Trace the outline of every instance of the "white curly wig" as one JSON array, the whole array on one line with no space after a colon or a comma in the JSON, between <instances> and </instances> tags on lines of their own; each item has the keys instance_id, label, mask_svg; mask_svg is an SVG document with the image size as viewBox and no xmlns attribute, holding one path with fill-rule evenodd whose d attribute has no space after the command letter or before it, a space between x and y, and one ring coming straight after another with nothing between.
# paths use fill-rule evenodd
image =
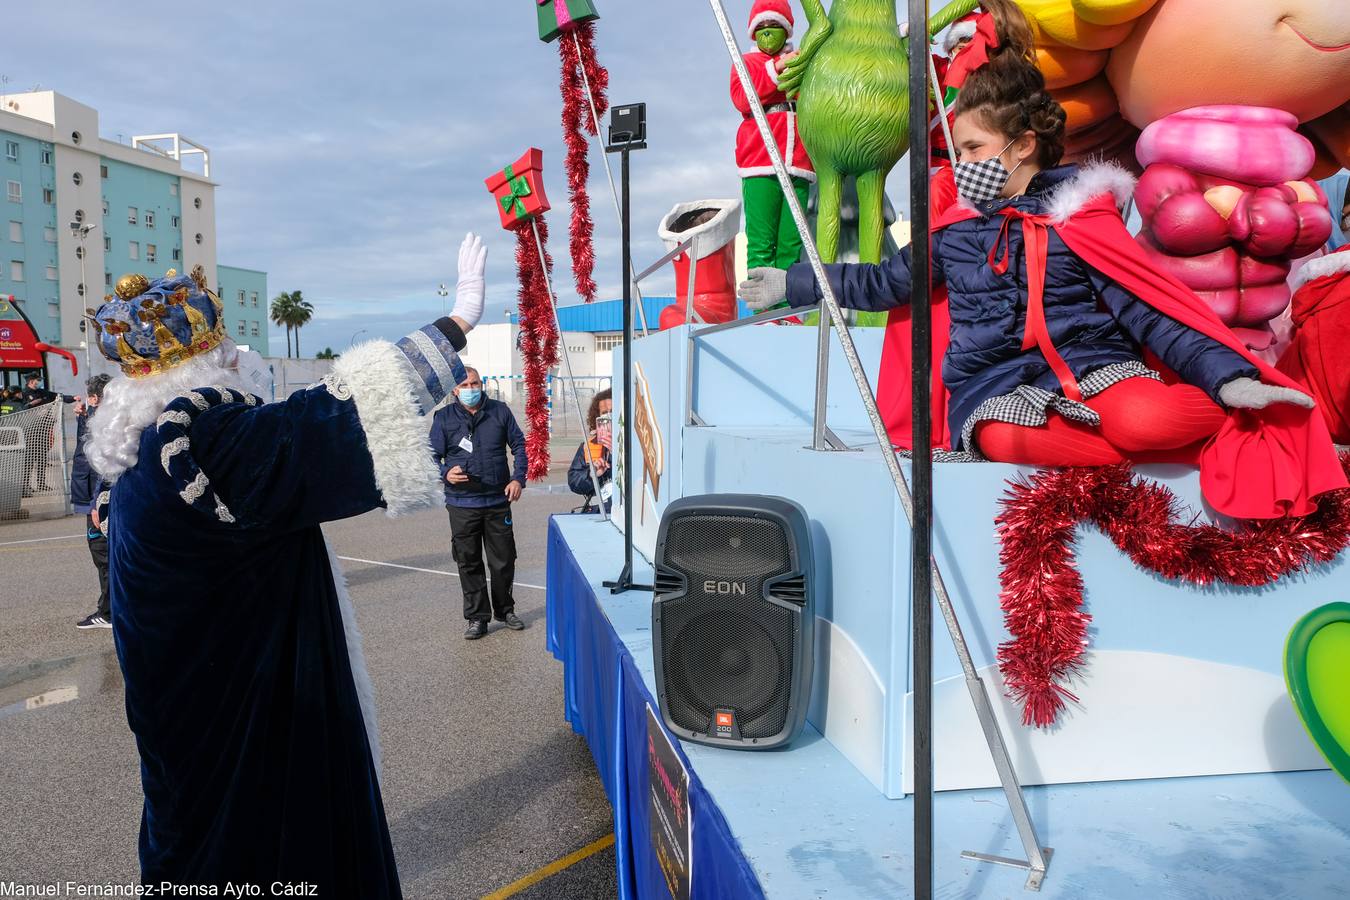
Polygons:
<instances>
[{"instance_id":1,"label":"white curly wig","mask_svg":"<svg viewBox=\"0 0 1350 900\"><path fill-rule=\"evenodd\" d=\"M238 370L238 349L227 337L214 349L163 373L139 378L118 376L108 383L95 413L89 421L90 433L85 453L90 464L107 481L114 482L137 462L140 440L145 428L153 423L173 399L193 389L204 387L224 387L244 392L248 389Z\"/></svg>"}]
</instances>

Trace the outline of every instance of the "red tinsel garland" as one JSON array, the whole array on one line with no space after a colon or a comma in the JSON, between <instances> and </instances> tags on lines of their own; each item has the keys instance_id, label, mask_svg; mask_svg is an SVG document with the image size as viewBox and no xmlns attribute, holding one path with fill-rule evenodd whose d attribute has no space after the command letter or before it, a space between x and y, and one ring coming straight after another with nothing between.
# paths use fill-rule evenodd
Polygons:
<instances>
[{"instance_id":1,"label":"red tinsel garland","mask_svg":"<svg viewBox=\"0 0 1350 900\"><path fill-rule=\"evenodd\" d=\"M1134 476L1127 464L1117 466L1042 471L1012 483L996 522L1001 542L1001 602L1011 639L1000 646L997 659L1011 697L1022 704L1024 725L1051 726L1066 702L1078 700L1063 684L1081 666L1091 616L1083 609L1083 581L1075 567L1073 545L1078 524L1093 523L1141 568L1171 580L1202 586L1216 582L1247 587L1266 585L1284 576L1336 558L1350 543L1350 490L1332 492L1321 497L1318 510L1308 516L1246 522L1235 532L1211 524L1189 525L1174 521L1182 511L1176 496L1164 485ZM1350 474L1350 453L1340 460Z\"/></svg>"},{"instance_id":2,"label":"red tinsel garland","mask_svg":"<svg viewBox=\"0 0 1350 900\"><path fill-rule=\"evenodd\" d=\"M528 464L527 479L534 480L546 478L549 470L549 408L546 382L549 372L558 362L558 337L545 272L552 274L553 262L547 249L548 227L541 214L532 220L539 232L539 245L535 240L531 221L522 222L514 229L517 237L516 259L520 282L518 305L520 320L519 349L523 360L528 430L526 442ZM541 261L540 246L544 250Z\"/></svg>"},{"instance_id":3,"label":"red tinsel garland","mask_svg":"<svg viewBox=\"0 0 1350 900\"><path fill-rule=\"evenodd\" d=\"M587 133L597 135L596 125L589 105L594 102L596 116L603 116L608 107L607 90L609 74L595 56L593 23L585 22L558 41L561 60L562 128L567 151L565 161L571 205L570 250L577 292L586 303L594 300L598 288L593 278L594 262L593 227L587 185L590 170ZM591 89L591 97L587 97L583 71Z\"/></svg>"}]
</instances>

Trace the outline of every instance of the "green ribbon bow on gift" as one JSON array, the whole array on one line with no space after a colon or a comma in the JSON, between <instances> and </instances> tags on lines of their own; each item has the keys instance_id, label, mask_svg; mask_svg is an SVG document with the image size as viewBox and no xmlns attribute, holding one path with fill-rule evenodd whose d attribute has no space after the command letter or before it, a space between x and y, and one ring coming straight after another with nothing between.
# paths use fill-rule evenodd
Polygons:
<instances>
[{"instance_id":1,"label":"green ribbon bow on gift","mask_svg":"<svg viewBox=\"0 0 1350 900\"><path fill-rule=\"evenodd\" d=\"M508 189L508 193L499 199L504 211L512 214L519 218L523 218L528 214L522 199L531 195L531 189L525 176L515 177L512 165L507 165L504 170Z\"/></svg>"}]
</instances>

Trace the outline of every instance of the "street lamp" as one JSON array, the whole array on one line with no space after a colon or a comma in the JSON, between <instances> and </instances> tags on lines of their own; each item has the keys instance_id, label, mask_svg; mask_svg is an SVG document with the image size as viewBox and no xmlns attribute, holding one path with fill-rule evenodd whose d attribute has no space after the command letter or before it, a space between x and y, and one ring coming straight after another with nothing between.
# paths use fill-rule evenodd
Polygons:
<instances>
[{"instance_id":1,"label":"street lamp","mask_svg":"<svg viewBox=\"0 0 1350 900\"><path fill-rule=\"evenodd\" d=\"M446 316L446 303L445 298L447 298L449 294L448 289L445 283L440 283L437 292L443 301L443 316Z\"/></svg>"},{"instance_id":2,"label":"street lamp","mask_svg":"<svg viewBox=\"0 0 1350 900\"><path fill-rule=\"evenodd\" d=\"M88 296L89 290L86 269L86 238L91 231L99 226L95 223L82 223L73 221L68 224L73 235L79 242L79 256L81 264L81 284L84 294L81 300ZM83 342L86 359L86 376L90 376L91 361L89 336L86 330L85 338ZM83 325L84 308L80 312Z\"/></svg>"},{"instance_id":3,"label":"street lamp","mask_svg":"<svg viewBox=\"0 0 1350 900\"><path fill-rule=\"evenodd\" d=\"M352 337L349 343L349 349L353 346L356 338L368 330L363 328L352 335Z\"/></svg>"}]
</instances>

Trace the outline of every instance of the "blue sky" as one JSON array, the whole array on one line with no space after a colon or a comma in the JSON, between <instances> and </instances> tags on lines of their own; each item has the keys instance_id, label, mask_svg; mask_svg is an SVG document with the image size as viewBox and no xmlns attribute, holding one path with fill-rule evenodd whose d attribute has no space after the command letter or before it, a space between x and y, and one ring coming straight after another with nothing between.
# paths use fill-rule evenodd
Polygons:
<instances>
[{"instance_id":1,"label":"blue sky","mask_svg":"<svg viewBox=\"0 0 1350 900\"><path fill-rule=\"evenodd\" d=\"M568 215L559 114L557 47L538 41L533 0L482 3L411 0L380 4L303 0L243 0L207 6L150 0L133 4L66 0L16 4L5 12L8 43L0 68L12 91L40 83L100 110L103 136L178 131L210 148L216 189L219 261L268 271L270 294L299 288L316 306L316 320L301 335L304 352L346 347L355 332L394 338L440 314L439 282L454 286L456 248L466 230L478 230L490 244L487 321L502 321L515 299L514 236L501 229L483 178L533 145L543 149L557 287L562 304L576 302L566 249ZM634 267L641 268L664 252L654 232L663 212L680 200L740 196L732 149L739 116L729 105L727 55L708 3L598 0L597 49L610 74L612 102L647 102L650 149L633 155ZM597 278L603 299L620 295L619 232L598 152L593 154L590 186L596 229ZM750 0L725 0L728 13L739 32L748 17ZM907 179L903 161L890 178L890 196L900 201ZM645 288L651 294L673 292L673 276L661 274ZM271 347L284 354L284 336L274 331ZM798 37L806 26L798 7Z\"/></svg>"}]
</instances>

